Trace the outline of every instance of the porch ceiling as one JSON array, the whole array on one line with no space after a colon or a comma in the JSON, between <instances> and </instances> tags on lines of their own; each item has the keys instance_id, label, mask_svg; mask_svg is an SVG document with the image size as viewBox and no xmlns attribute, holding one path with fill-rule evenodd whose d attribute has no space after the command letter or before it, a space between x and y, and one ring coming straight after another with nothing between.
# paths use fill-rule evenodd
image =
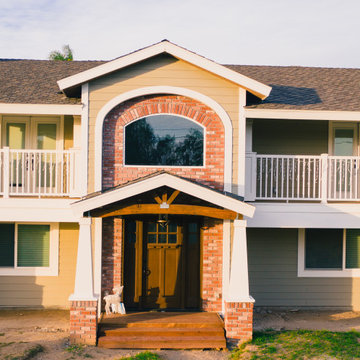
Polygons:
<instances>
[{"instance_id":1,"label":"porch ceiling","mask_svg":"<svg viewBox=\"0 0 360 360\"><path fill-rule=\"evenodd\" d=\"M255 208L251 205L244 203L241 198L233 194L225 193L214 189L165 172L158 172L148 176L144 177L105 191L91 194L83 199L72 204L72 208L77 216L82 216L86 213L91 216L96 217L103 217L142 214L168 214L205 216L222 219L233 219L240 218L244 215L249 217L253 216Z\"/></svg>"}]
</instances>

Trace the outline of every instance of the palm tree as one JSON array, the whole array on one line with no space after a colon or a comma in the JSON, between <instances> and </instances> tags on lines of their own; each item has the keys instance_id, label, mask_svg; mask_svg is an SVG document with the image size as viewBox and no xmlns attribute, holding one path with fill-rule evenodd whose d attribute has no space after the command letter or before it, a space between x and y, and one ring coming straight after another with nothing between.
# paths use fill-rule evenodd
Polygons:
<instances>
[{"instance_id":1,"label":"palm tree","mask_svg":"<svg viewBox=\"0 0 360 360\"><path fill-rule=\"evenodd\" d=\"M69 61L71 61L73 60L73 52L69 45L64 45L62 49L62 52L56 50L52 51L49 55L49 60Z\"/></svg>"}]
</instances>

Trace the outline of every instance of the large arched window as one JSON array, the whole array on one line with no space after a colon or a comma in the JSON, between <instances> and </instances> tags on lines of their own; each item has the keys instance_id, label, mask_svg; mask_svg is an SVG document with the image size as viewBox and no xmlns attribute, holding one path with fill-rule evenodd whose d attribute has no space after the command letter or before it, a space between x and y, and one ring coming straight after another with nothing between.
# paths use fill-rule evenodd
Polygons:
<instances>
[{"instance_id":1,"label":"large arched window","mask_svg":"<svg viewBox=\"0 0 360 360\"><path fill-rule=\"evenodd\" d=\"M131 123L125 127L125 165L142 165L165 166L200 166L204 165L204 131L202 127L194 122L180 116L163 114L144 117Z\"/></svg>"}]
</instances>

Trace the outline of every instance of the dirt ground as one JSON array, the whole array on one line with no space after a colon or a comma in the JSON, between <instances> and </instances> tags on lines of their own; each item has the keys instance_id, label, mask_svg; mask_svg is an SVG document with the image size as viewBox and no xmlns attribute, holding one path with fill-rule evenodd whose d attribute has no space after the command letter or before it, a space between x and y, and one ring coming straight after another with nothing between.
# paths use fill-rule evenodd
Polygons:
<instances>
[{"instance_id":1,"label":"dirt ground","mask_svg":"<svg viewBox=\"0 0 360 360\"><path fill-rule=\"evenodd\" d=\"M142 351L104 349L93 347L86 347L82 348L69 346L68 336L69 326L69 312L58 310L0 310L0 359L13 359L24 354L27 350L35 348L38 343L44 347L44 351L35 355L33 359L61 360L86 358L115 360L126 356L133 355ZM295 329L326 329L334 331L348 331L353 329L360 332L360 312L344 311L302 311L296 309L285 311L262 309L256 309L254 316L254 330L262 330L271 328L276 330ZM180 360L223 360L229 357L229 351L200 351L190 350L184 351L162 350L157 352L163 359Z\"/></svg>"}]
</instances>

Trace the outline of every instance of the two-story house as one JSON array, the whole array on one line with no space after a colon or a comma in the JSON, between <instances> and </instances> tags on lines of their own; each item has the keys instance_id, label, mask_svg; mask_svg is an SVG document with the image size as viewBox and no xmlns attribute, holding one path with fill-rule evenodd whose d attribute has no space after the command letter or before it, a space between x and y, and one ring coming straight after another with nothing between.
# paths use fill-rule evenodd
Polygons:
<instances>
[{"instance_id":1,"label":"two-story house","mask_svg":"<svg viewBox=\"0 0 360 360\"><path fill-rule=\"evenodd\" d=\"M216 312L223 315L227 339L243 341L252 337L252 306L290 307L360 309L360 186L359 171L360 69L220 65L166 40L111 61L74 61L0 60L0 165L0 306L70 308L70 335L73 342L96 344L97 320L104 305L102 298L115 287L124 285L123 300L127 309L147 311L151 309Z\"/></svg>"}]
</instances>

